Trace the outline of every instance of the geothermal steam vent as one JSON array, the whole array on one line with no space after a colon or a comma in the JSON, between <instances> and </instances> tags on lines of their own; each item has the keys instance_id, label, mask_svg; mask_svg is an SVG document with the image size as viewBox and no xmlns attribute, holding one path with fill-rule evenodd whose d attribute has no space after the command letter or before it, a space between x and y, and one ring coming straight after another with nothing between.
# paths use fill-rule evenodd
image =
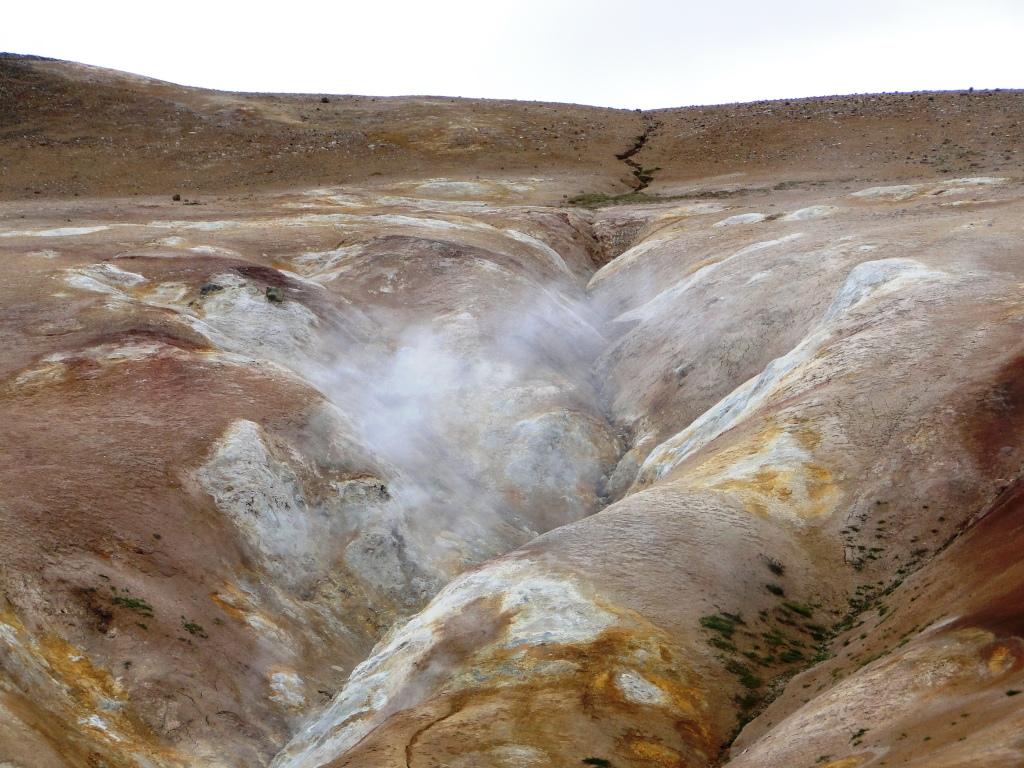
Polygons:
<instances>
[{"instance_id":1,"label":"geothermal steam vent","mask_svg":"<svg viewBox=\"0 0 1024 768\"><path fill-rule=\"evenodd\" d=\"M0 57L0 253L3 269L0 453L0 765L4 768L342 768L809 768L1022 766L1024 494L1024 267L1023 94L1009 91L862 96L638 112L551 104L416 98L269 96L203 91L64 62Z\"/></svg>"}]
</instances>

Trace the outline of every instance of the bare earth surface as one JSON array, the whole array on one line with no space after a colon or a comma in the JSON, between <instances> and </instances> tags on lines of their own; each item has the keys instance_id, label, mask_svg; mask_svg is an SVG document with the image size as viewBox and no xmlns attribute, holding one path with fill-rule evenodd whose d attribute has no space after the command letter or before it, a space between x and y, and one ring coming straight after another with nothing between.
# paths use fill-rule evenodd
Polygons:
<instances>
[{"instance_id":1,"label":"bare earth surface","mask_svg":"<svg viewBox=\"0 0 1024 768\"><path fill-rule=\"evenodd\" d=\"M276 96L208 92L64 62L0 56L0 337L0 768L91 768L217 766L436 768L809 768L1019 766L1024 764L1024 231L1024 93L1013 91L856 96L641 112L564 105L410 97Z\"/></svg>"}]
</instances>

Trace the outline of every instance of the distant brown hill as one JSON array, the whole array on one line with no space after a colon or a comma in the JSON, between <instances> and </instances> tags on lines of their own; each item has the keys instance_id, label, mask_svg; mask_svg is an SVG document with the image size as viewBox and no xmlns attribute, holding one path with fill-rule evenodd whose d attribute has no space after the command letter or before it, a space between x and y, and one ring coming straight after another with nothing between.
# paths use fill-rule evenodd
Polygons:
<instances>
[{"instance_id":1,"label":"distant brown hill","mask_svg":"<svg viewBox=\"0 0 1024 768\"><path fill-rule=\"evenodd\" d=\"M986 172L1011 172L1020 165L1024 134L1024 94L1020 91L950 92L843 96L637 112L564 104L428 97L244 94L192 88L84 65L26 56L0 56L0 197L11 199L37 193L50 196L206 193L431 177L437 175L539 174L565 177L571 193L623 193L638 184L631 168L616 159L649 130L647 140L632 161L655 177L650 192L735 173L787 182L833 179L843 175L859 179L957 175Z\"/></svg>"}]
</instances>

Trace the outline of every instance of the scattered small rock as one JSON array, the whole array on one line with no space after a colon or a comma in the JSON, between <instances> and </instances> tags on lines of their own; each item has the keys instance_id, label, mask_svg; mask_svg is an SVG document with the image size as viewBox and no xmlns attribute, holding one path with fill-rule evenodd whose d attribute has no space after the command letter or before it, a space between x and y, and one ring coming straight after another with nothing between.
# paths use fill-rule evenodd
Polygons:
<instances>
[{"instance_id":1,"label":"scattered small rock","mask_svg":"<svg viewBox=\"0 0 1024 768\"><path fill-rule=\"evenodd\" d=\"M223 286L215 283L207 283L201 286L200 291L200 296L206 296L212 293L218 292L223 290ZM269 293L268 296L269 299Z\"/></svg>"}]
</instances>

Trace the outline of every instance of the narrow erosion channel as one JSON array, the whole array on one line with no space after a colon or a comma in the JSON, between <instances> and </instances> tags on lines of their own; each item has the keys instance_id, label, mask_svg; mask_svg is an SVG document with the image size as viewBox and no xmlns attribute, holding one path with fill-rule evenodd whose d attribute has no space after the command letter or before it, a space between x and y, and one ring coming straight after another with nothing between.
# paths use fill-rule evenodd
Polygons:
<instances>
[{"instance_id":1,"label":"narrow erosion channel","mask_svg":"<svg viewBox=\"0 0 1024 768\"><path fill-rule=\"evenodd\" d=\"M660 126L660 122L644 113L644 131L635 137L633 145L625 151L616 155L617 159L628 165L637 184L633 188L633 192L640 192L646 189L654 179L653 173L659 168L646 168L640 163L633 159L647 144L652 136Z\"/></svg>"},{"instance_id":2,"label":"narrow erosion channel","mask_svg":"<svg viewBox=\"0 0 1024 768\"><path fill-rule=\"evenodd\" d=\"M477 508L484 524L473 528L472 535L487 539L481 549L493 550L473 566L482 569L505 553L520 548L531 540L501 533L524 518L541 535L601 511L621 496L615 489L616 471L633 440L612 416L613 395L598 379L596 364L616 338L608 335L608 319L586 292L587 281L609 258L588 216L576 222L588 241L593 270L576 278L576 290L567 287L567 315L552 314L542 306L528 309L530 324L539 328L529 340L532 350L519 350L527 367L511 377L526 394L537 376L550 376L567 388L552 401L552 385L537 391L535 403L514 415L511 430L498 419L495 431L480 434L466 442L442 440L449 448L431 462L419 461L414 440L405 441L395 463L404 470L392 488L388 508L400 506L401 497L429 498L446 492L434 488L439 478L448 478L451 463L456 471L451 487L485 489L491 477L515 479L515 501L475 499L476 508L459 492L452 497L450 506L472 516ZM274 766L314 766L325 753L341 754L360 743L367 734L350 733L331 749L330 723L344 719L349 697L357 696L361 682L350 680L331 705L311 717L274 760ZM471 387L461 390L462 407L447 415L444 399L431 390L415 402L417 412L441 414L447 429L436 432L477 434L466 426L489 408L501 412L500 389L494 389L486 364L469 379ZM394 510L401 539L411 541L425 509L413 506ZM440 712L407 739L405 761L409 765L422 735L448 716ZM381 641L424 623L420 615L400 615ZM456 353L444 346L445 329L435 329L424 355ZM528 439L508 445L508 451L487 451L485 447L506 433L512 436L526 432ZM376 647L359 666L380 664L393 653ZM576 497L560 515L552 514L549 502L554 498ZM447 522L456 533L470 536L469 525L455 517ZM630 156L644 146L655 126L649 123ZM340 386L329 393L344 408L347 395ZM422 597L429 598L446 589L441 581ZM395 686L403 685L403 675L391 669ZM465 576L460 570L450 574L449 584ZM566 333L580 343L565 348ZM497 351L505 349L509 341L500 337ZM438 538L449 535L449 530L437 529ZM403 494L403 486L416 490L416 494ZM372 399L373 408L385 406ZM388 389L387 379L377 385ZM400 393L410 396L407 385Z\"/></svg>"}]
</instances>

